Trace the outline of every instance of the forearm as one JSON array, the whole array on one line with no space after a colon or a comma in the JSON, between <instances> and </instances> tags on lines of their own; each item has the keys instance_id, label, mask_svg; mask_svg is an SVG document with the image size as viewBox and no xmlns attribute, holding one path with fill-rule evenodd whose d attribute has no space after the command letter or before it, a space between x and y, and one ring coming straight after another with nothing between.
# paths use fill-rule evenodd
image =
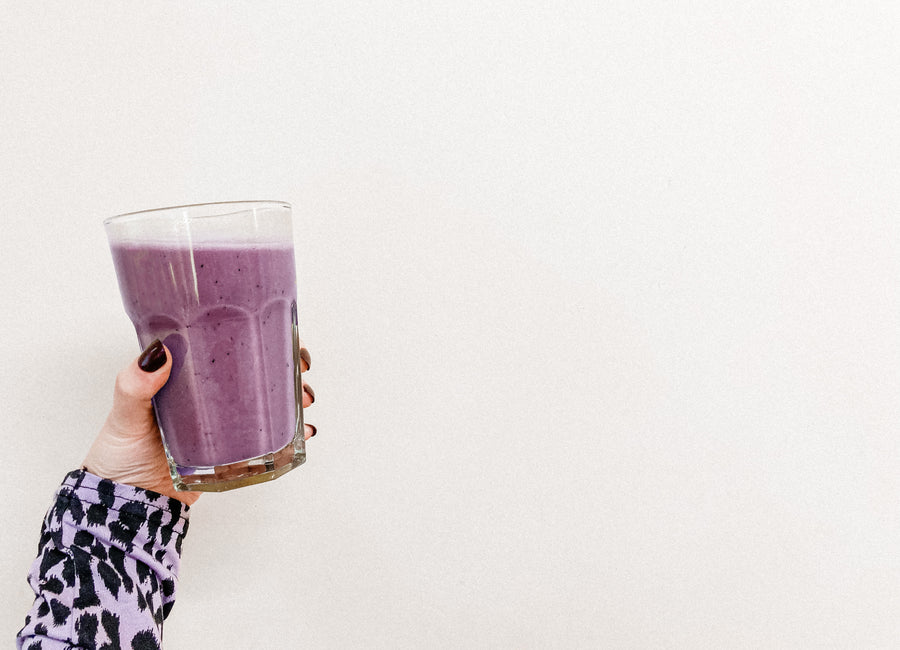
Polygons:
<instances>
[{"instance_id":1,"label":"forearm","mask_svg":"<svg viewBox=\"0 0 900 650\"><path fill-rule=\"evenodd\" d=\"M29 574L29 582L36 596L32 608L18 637L18 647L66 648L76 645L80 647L124 647L157 647L161 645L163 623L174 603L182 540L188 529L188 508L177 500L146 490L112 482L80 470L69 473L57 492L54 505L48 511L43 524L37 557Z\"/></svg>"}]
</instances>

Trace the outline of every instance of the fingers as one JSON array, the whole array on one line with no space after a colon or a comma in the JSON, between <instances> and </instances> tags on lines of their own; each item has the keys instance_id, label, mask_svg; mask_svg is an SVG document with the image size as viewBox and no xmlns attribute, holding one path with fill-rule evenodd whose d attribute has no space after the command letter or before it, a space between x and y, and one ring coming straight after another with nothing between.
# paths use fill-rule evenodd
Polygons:
<instances>
[{"instance_id":1,"label":"fingers","mask_svg":"<svg viewBox=\"0 0 900 650\"><path fill-rule=\"evenodd\" d=\"M305 409L311 406L315 400L315 393L310 385L303 381L302 407ZM300 343L301 372L304 373L309 370L311 363L311 357L307 348L303 344L301 340ZM304 439L307 440L316 435L317 430L315 426L310 424L304 424Z\"/></svg>"},{"instance_id":2,"label":"fingers","mask_svg":"<svg viewBox=\"0 0 900 650\"><path fill-rule=\"evenodd\" d=\"M168 380L172 365L170 351L158 340L154 340L139 357L119 372L116 379L113 406L110 416L110 422L119 432L142 432L153 426L153 415L151 399Z\"/></svg>"},{"instance_id":3,"label":"fingers","mask_svg":"<svg viewBox=\"0 0 900 650\"><path fill-rule=\"evenodd\" d=\"M315 399L315 394L311 386L305 382L303 384L303 389L302 404L303 408L308 408L314 403Z\"/></svg>"},{"instance_id":4,"label":"fingers","mask_svg":"<svg viewBox=\"0 0 900 650\"><path fill-rule=\"evenodd\" d=\"M302 340L300 343L301 347L299 352L301 359L301 371L306 372L310 369L311 359L310 354L307 348L303 347Z\"/></svg>"}]
</instances>

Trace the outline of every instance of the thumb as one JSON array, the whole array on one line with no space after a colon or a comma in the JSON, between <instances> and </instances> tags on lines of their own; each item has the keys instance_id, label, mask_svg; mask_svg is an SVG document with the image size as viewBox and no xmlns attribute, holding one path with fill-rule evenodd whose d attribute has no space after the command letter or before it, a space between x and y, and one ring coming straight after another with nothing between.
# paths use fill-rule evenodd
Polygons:
<instances>
[{"instance_id":1,"label":"thumb","mask_svg":"<svg viewBox=\"0 0 900 650\"><path fill-rule=\"evenodd\" d=\"M151 399L162 387L168 379L172 368L171 356L168 349L156 338L139 357L119 372L116 378L113 405L108 422L120 434L136 436L152 428L155 422L152 408Z\"/></svg>"}]
</instances>

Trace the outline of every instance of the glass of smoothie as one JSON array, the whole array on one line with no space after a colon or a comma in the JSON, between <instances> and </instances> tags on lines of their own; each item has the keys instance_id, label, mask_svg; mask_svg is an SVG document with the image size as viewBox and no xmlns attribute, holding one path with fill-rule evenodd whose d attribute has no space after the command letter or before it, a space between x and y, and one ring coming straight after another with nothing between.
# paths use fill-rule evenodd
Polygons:
<instances>
[{"instance_id":1,"label":"glass of smoothie","mask_svg":"<svg viewBox=\"0 0 900 650\"><path fill-rule=\"evenodd\" d=\"M175 488L180 490L222 491L277 478L305 461L296 292L296 278L290 204L273 201L249 201L178 206L120 215L104 221L125 310L133 323L142 349L158 338L169 348L173 362L170 378L153 400Z\"/></svg>"}]
</instances>

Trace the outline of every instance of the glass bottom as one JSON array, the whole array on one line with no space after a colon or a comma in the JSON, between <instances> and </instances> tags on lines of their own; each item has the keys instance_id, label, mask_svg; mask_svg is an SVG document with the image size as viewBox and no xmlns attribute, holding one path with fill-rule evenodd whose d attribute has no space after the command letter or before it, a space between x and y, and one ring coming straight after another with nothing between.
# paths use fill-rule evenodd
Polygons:
<instances>
[{"instance_id":1,"label":"glass bottom","mask_svg":"<svg viewBox=\"0 0 900 650\"><path fill-rule=\"evenodd\" d=\"M305 446L302 433L282 449L258 457L229 464L209 467L194 467L178 466L169 456L169 466L175 488L180 491L221 492L276 479L296 467L304 463L306 459Z\"/></svg>"}]
</instances>

